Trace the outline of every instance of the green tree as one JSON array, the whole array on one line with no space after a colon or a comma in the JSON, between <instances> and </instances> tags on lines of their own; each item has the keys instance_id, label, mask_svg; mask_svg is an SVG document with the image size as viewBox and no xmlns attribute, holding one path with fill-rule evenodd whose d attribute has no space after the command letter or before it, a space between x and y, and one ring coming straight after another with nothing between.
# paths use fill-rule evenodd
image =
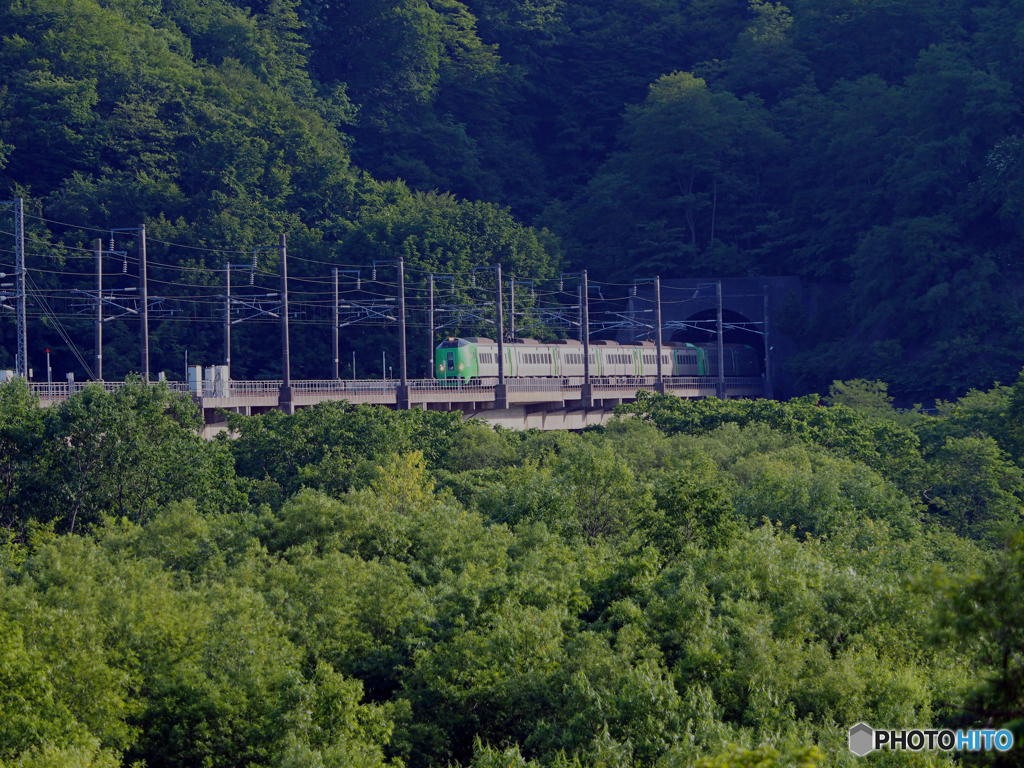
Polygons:
<instances>
[{"instance_id":1,"label":"green tree","mask_svg":"<svg viewBox=\"0 0 1024 768\"><path fill-rule=\"evenodd\" d=\"M1006 549L985 564L981 572L959 577L945 576L929 586L938 587L943 597L937 616L935 643L955 642L979 664L978 671L964 697L957 719L966 723L984 722L986 727L1009 727L1017 739L1024 730L1024 667L1020 650L1024 647L1024 615L1018 595L1024 586L1024 536L1019 530L1008 540Z\"/></svg>"},{"instance_id":2,"label":"green tree","mask_svg":"<svg viewBox=\"0 0 1024 768\"><path fill-rule=\"evenodd\" d=\"M46 435L53 471L48 514L65 524L72 533L78 523L96 523L104 513L142 520L153 514L157 506L185 498L194 498L207 512L235 510L246 498L237 486L226 446L205 442L199 434L201 424L195 406L185 398L172 394L167 388L130 381L113 393L107 393L99 386L90 386L46 413Z\"/></svg>"},{"instance_id":3,"label":"green tree","mask_svg":"<svg viewBox=\"0 0 1024 768\"><path fill-rule=\"evenodd\" d=\"M679 558L687 545L714 547L725 544L734 531L734 509L730 485L712 461L702 456L695 456L691 461L658 479L654 493L656 505L641 526L651 542L668 558Z\"/></svg>"},{"instance_id":4,"label":"green tree","mask_svg":"<svg viewBox=\"0 0 1024 768\"><path fill-rule=\"evenodd\" d=\"M997 546L1002 544L1008 534L1024 522L1024 507L1021 496L1024 492L1024 472L1010 461L991 438L966 437L962 438L950 437L936 453L934 464L935 478L927 496L939 520L950 526L961 536L983 540Z\"/></svg>"},{"instance_id":5,"label":"green tree","mask_svg":"<svg viewBox=\"0 0 1024 768\"><path fill-rule=\"evenodd\" d=\"M38 513L37 501L41 492L38 482L43 479L48 469L46 460L43 411L24 380L16 379L0 385L0 480L2 491L0 506L0 522L9 527L22 525Z\"/></svg>"},{"instance_id":6,"label":"green tree","mask_svg":"<svg viewBox=\"0 0 1024 768\"><path fill-rule=\"evenodd\" d=\"M764 108L755 100L741 100L729 93L711 91L703 80L685 72L676 72L653 83L644 104L629 108L620 143L621 148L589 186L586 201L580 210L578 226L588 232L586 243L594 243L603 268L611 273L630 275L655 271L677 275L692 274L694 269L730 269L713 259L727 257L717 243L742 248L754 247L749 235L762 223L766 210L766 168L783 145L781 137L770 128ZM630 255L624 263L616 255L620 250Z\"/></svg>"},{"instance_id":7,"label":"green tree","mask_svg":"<svg viewBox=\"0 0 1024 768\"><path fill-rule=\"evenodd\" d=\"M572 445L559 456L553 467L554 478L562 485L568 502L574 513L576 530L586 540L593 543L599 539L618 536L632 529L652 504L648 489L637 481L631 469L617 456L608 444L592 439L585 439Z\"/></svg>"}]
</instances>

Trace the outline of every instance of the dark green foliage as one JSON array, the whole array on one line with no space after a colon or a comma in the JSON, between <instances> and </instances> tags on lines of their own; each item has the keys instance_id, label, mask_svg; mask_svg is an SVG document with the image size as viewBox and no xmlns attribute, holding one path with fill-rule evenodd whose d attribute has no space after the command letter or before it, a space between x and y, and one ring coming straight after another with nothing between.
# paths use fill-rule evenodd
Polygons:
<instances>
[{"instance_id":1,"label":"dark green foliage","mask_svg":"<svg viewBox=\"0 0 1024 768\"><path fill-rule=\"evenodd\" d=\"M1012 288L1021 280L1022 202L1020 15L1019 0L953 0L891 3L638 0L404 0L388 3L175 1L156 8L122 0L35 1L7 6L0 15L2 90L0 94L0 187L30 199L29 211L73 226L30 221L30 259L44 288L86 287L88 262L40 241L85 247L96 228L147 222L154 280L175 286L203 322L216 319L205 289L220 285L221 248L246 253L288 232L297 300L334 264L406 257L412 292L424 286L419 270L448 273L498 261L521 278L552 279L562 257L601 278L787 274L850 285L850 292L816 319L791 318L786 331L801 347L791 366L802 388L821 391L836 378L883 378L901 402L959 395L1014 375L1021 365L1021 316ZM180 371L186 350L203 365L222 361L219 339L200 324L153 321L153 368ZM277 377L277 351L258 325L244 325L235 333L235 378ZM342 360L356 352L361 373L375 373L379 348L394 354L391 330L356 328L342 343ZM329 335L311 324L292 354L297 377L327 376ZM126 323L108 331L107 371L118 378L136 367ZM54 330L33 320L32 336L55 350L56 368L86 375ZM413 344L413 375L425 371L425 345ZM261 254L264 282L274 282L275 255ZM88 332L85 322L69 319L73 337Z\"/></svg>"},{"instance_id":2,"label":"dark green foliage","mask_svg":"<svg viewBox=\"0 0 1024 768\"><path fill-rule=\"evenodd\" d=\"M246 502L245 494L235 477L233 462L226 446L209 443L200 437L201 421L193 402L162 387L145 386L137 378L109 393L94 384L59 405L44 411L23 382L16 380L0 386L0 419L6 426L2 446L5 475L4 525L22 529L34 522L49 523L72 532L78 526L96 524L106 515L145 521L158 508L184 498L194 499L205 513L239 510Z\"/></svg>"},{"instance_id":3,"label":"dark green foliage","mask_svg":"<svg viewBox=\"0 0 1024 768\"><path fill-rule=\"evenodd\" d=\"M979 680L964 706L960 717L967 722L985 718L997 718L1013 731L1016 739L1024 730L1024 668L1021 663L1020 649L1024 646L1024 617L1019 597L1024 586L1024 539L1019 531L1010 538L1005 550L987 564L981 574L965 578L939 578L928 584L943 593L935 642L953 642L977 659Z\"/></svg>"},{"instance_id":4,"label":"dark green foliage","mask_svg":"<svg viewBox=\"0 0 1024 768\"><path fill-rule=\"evenodd\" d=\"M346 403L325 402L310 408L301 409L294 417L286 417L278 410L252 418L229 415L229 428L238 434L236 439L221 438L224 449L232 452L240 476L251 479L260 499L270 501L290 496L303 487L316 488L332 494L340 494L353 487L365 487L376 474L375 467L388 456L422 446L429 461L436 465L447 458L461 419L459 412L413 411L393 411L370 406L350 406Z\"/></svg>"},{"instance_id":5,"label":"dark green foliage","mask_svg":"<svg viewBox=\"0 0 1024 768\"><path fill-rule=\"evenodd\" d=\"M509 433L442 413L327 404L296 413L230 418L231 437L200 441L189 402L134 382L110 395L95 387L45 412L17 382L0 389L4 467L10 480L9 531L0 542L0 760L12 765L309 766L523 766L680 768L693 765L848 766L844 728L860 720L903 726L965 726L982 718L1019 728L1016 610L1021 469L1001 447L1012 431L1012 387L974 394L944 408L948 415L902 418L877 382L836 382L832 397L850 404L640 401L629 416L587 433ZM68 494L81 466L79 523L70 533L70 505L42 492L51 485Z\"/></svg>"},{"instance_id":6,"label":"dark green foliage","mask_svg":"<svg viewBox=\"0 0 1024 768\"><path fill-rule=\"evenodd\" d=\"M911 490L919 485L922 467L917 436L910 430L889 421L873 421L865 418L843 405L827 408L819 406L817 395L785 402L762 400L725 401L710 399L695 401L643 393L635 403L621 408L622 413L633 414L650 421L663 431L670 433L704 434L724 424L730 423L739 425L760 424L785 434L792 434L804 442L816 445L865 464L906 490Z\"/></svg>"},{"instance_id":7,"label":"dark green foliage","mask_svg":"<svg viewBox=\"0 0 1024 768\"><path fill-rule=\"evenodd\" d=\"M218 324L221 264L288 233L295 301L319 296L330 267L404 258L416 312L427 272L460 274L496 262L521 279L552 280L565 268L588 267L596 278L788 274L851 285L811 321L794 297L777 311L802 351L792 366L805 387L831 393L783 403L642 397L604 428L583 433L503 433L449 414L327 404L291 415L229 416L230 434L206 443L191 402L134 381L111 393L94 387L47 411L17 381L0 387L0 761L9 766L149 766L691 768L851 766L844 729L856 720L901 727L1022 725L1021 517L1024 494L1024 379L1013 382L1021 366L1021 316L1014 292L1023 275L1022 10L1019 0L774 3L739 0L405 0L368 2L25 0L0 8L0 197L27 197L29 262L41 290L91 287L91 256L43 243L85 248L98 229L147 223L152 282L194 301L197 317ZM153 369L222 361L223 352L210 324L152 321ZM277 335L250 324L235 333L235 379L279 376ZM329 334L298 318L292 368L297 379L327 376ZM396 361L392 328L354 328L342 338L341 360L357 352L360 375L376 375L380 350ZM107 332L107 378L119 378L137 365L135 327L115 321ZM51 325L32 319L32 356L51 345L58 373L76 365ZM492 289L487 277L443 286L453 303L483 300ZM895 411L892 398L956 398L931 415ZM259 252L258 289L277 290L274 252ZM427 341L412 328L409 374L425 370ZM373 284L363 272L364 294L393 295L391 271ZM3 323L0 365L9 366L13 323ZM918 764L920 757L891 754L876 759L887 766ZM536 308L524 291L516 297L527 326ZM72 336L88 339L86 320L68 320ZM480 323L451 332L488 334Z\"/></svg>"},{"instance_id":8,"label":"dark green foliage","mask_svg":"<svg viewBox=\"0 0 1024 768\"><path fill-rule=\"evenodd\" d=\"M655 492L656 508L643 523L644 534L667 557L678 557L688 544L717 547L726 543L734 532L732 521L734 513L729 486L712 462L699 457L669 475L659 479Z\"/></svg>"}]
</instances>

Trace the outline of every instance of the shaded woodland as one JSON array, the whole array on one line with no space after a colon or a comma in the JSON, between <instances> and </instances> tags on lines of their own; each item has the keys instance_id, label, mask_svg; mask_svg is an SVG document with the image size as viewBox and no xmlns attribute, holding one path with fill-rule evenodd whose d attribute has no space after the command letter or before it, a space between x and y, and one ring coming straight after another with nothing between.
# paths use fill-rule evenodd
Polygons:
<instances>
[{"instance_id":1,"label":"shaded woodland","mask_svg":"<svg viewBox=\"0 0 1024 768\"><path fill-rule=\"evenodd\" d=\"M426 272L466 274L471 266L501 261L506 272L540 282L585 265L595 280L627 283L635 277L797 275L805 280L848 283L850 292L818 318L804 317L796 306L782 308L787 329L803 350L792 367L808 391L824 391L834 378L885 379L905 401L952 397L1014 379L1024 357L1019 306L1024 162L1020 36L1024 11L1017 0L766 2L654 0L364 0L358 3L274 0L245 5L219 0L18 0L0 8L0 188L29 199L29 263L42 290L88 285L89 260L79 252L101 229L147 223L155 291L206 297L223 262L288 232L295 276L326 280L331 266L405 257L413 291L422 290ZM204 365L222 362L214 306L196 297L195 322L155 321L153 369L179 374L185 349ZM273 377L279 367L262 329L239 329L236 378ZM330 334L310 324L295 351L296 376L324 377ZM114 323L109 331L108 378L119 378L137 366L133 326ZM33 364L40 369L43 346L54 348L59 369L82 371L50 324L33 321ZM395 345L391 329L368 328L345 335L342 357ZM3 321L0 331L9 367L14 324ZM89 324L68 318L70 332L87 345ZM412 348L413 368L423 367L425 342ZM266 252L260 264L272 275L276 257Z\"/></svg>"}]
</instances>

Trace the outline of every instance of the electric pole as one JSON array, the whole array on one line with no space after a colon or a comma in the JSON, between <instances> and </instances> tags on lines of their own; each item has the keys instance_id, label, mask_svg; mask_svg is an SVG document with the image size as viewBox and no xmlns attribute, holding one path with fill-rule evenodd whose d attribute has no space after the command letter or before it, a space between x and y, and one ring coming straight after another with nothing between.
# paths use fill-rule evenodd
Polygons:
<instances>
[{"instance_id":1,"label":"electric pole","mask_svg":"<svg viewBox=\"0 0 1024 768\"><path fill-rule=\"evenodd\" d=\"M510 334L510 338L513 342L515 338L515 275L510 275L510 312L509 316Z\"/></svg>"},{"instance_id":2,"label":"electric pole","mask_svg":"<svg viewBox=\"0 0 1024 768\"><path fill-rule=\"evenodd\" d=\"M429 367L428 378L432 379L436 377L435 367L434 332L434 275L430 274L428 278L428 297L429 301L428 312L428 351Z\"/></svg>"},{"instance_id":3,"label":"electric pole","mask_svg":"<svg viewBox=\"0 0 1024 768\"><path fill-rule=\"evenodd\" d=\"M505 381L504 358L504 343L503 339L504 331L502 278L500 262L495 266L496 284L496 308L498 359L498 383L495 390L495 408L504 409L508 407L507 390Z\"/></svg>"},{"instance_id":4,"label":"electric pole","mask_svg":"<svg viewBox=\"0 0 1024 768\"><path fill-rule=\"evenodd\" d=\"M717 334L718 368L717 395L719 399L726 399L724 346L723 339L723 306L721 281L716 281L716 288L717 314Z\"/></svg>"},{"instance_id":5,"label":"electric pole","mask_svg":"<svg viewBox=\"0 0 1024 768\"><path fill-rule=\"evenodd\" d=\"M290 364L288 291L286 233L281 233L279 237L280 270L281 286L282 371L283 375L279 398L279 408L283 413L291 415L294 411L292 396Z\"/></svg>"},{"instance_id":6,"label":"electric pole","mask_svg":"<svg viewBox=\"0 0 1024 768\"><path fill-rule=\"evenodd\" d=\"M232 265L226 262L224 266L225 272L225 315L224 334L225 356L225 364L227 367L229 380L231 376L231 282L230 277Z\"/></svg>"},{"instance_id":7,"label":"electric pole","mask_svg":"<svg viewBox=\"0 0 1024 768\"><path fill-rule=\"evenodd\" d=\"M769 335L769 301L768 286L764 285L763 335L765 354L764 362L765 366L764 389L764 397L768 399L774 399L773 387L771 375L771 365Z\"/></svg>"},{"instance_id":8,"label":"electric pole","mask_svg":"<svg viewBox=\"0 0 1024 768\"><path fill-rule=\"evenodd\" d=\"M333 303L332 342L333 364L333 376L334 380L340 380L339 339L339 280L337 268L332 268L333 286Z\"/></svg>"},{"instance_id":9,"label":"electric pole","mask_svg":"<svg viewBox=\"0 0 1024 768\"><path fill-rule=\"evenodd\" d=\"M584 409L593 407L593 400L590 376L590 357L589 352L590 348L589 329L589 298L587 269L582 269L581 299L582 311L582 325L581 332L584 349L584 381L581 391L581 405Z\"/></svg>"},{"instance_id":10,"label":"electric pole","mask_svg":"<svg viewBox=\"0 0 1024 768\"><path fill-rule=\"evenodd\" d=\"M405 297L404 274L404 259L399 256L398 263L399 305L400 321L399 325L400 345L400 385L405 392L406 401L408 398L407 362L406 339L406 320ZM405 406L408 407L408 401Z\"/></svg>"},{"instance_id":11,"label":"electric pole","mask_svg":"<svg viewBox=\"0 0 1024 768\"><path fill-rule=\"evenodd\" d=\"M93 242L95 257L97 280L96 313L95 318L95 381L103 381L102 357L103 301L103 264L102 260L103 250L102 239L97 238Z\"/></svg>"},{"instance_id":12,"label":"electric pole","mask_svg":"<svg viewBox=\"0 0 1024 768\"><path fill-rule=\"evenodd\" d=\"M15 361L15 374L28 380L27 330L26 309L27 294L25 260L24 214L23 210L24 206L22 197L13 200L0 202L4 206L11 206L14 216L15 266L15 292L17 327L17 337Z\"/></svg>"},{"instance_id":13,"label":"electric pole","mask_svg":"<svg viewBox=\"0 0 1024 768\"><path fill-rule=\"evenodd\" d=\"M15 223L16 266L15 273L16 290L18 346L16 364L19 369L17 373L27 380L29 371L27 349L27 316L26 312L27 296L25 257L25 245L23 203L23 198L18 198L16 202Z\"/></svg>"},{"instance_id":14,"label":"electric pole","mask_svg":"<svg viewBox=\"0 0 1024 768\"><path fill-rule=\"evenodd\" d=\"M663 394L665 390L663 375L663 365L662 358L663 350L662 327L661 299L660 284L660 276L656 276L654 280L655 292L655 310L657 366L657 372L656 391Z\"/></svg>"},{"instance_id":15,"label":"electric pole","mask_svg":"<svg viewBox=\"0 0 1024 768\"><path fill-rule=\"evenodd\" d=\"M150 380L148 325L148 299L147 276L146 245L146 232L144 224L140 224L138 228L139 277L140 283L141 309L141 365L143 379L147 384Z\"/></svg>"},{"instance_id":16,"label":"electric pole","mask_svg":"<svg viewBox=\"0 0 1024 768\"><path fill-rule=\"evenodd\" d=\"M406 331L404 274L404 259L399 257L396 261L373 261L373 280L376 280L376 271L379 264L396 265L398 274L399 310L399 343L400 347L399 354L400 382L396 392L396 409L401 410L408 410L410 406L407 373ZM387 378L387 367L381 372L385 379ZM383 361L381 366L387 366Z\"/></svg>"},{"instance_id":17,"label":"electric pole","mask_svg":"<svg viewBox=\"0 0 1024 768\"><path fill-rule=\"evenodd\" d=\"M579 330L579 340L582 344L584 342L583 307L583 293L582 284L577 287L578 302L577 309L577 318Z\"/></svg>"}]
</instances>

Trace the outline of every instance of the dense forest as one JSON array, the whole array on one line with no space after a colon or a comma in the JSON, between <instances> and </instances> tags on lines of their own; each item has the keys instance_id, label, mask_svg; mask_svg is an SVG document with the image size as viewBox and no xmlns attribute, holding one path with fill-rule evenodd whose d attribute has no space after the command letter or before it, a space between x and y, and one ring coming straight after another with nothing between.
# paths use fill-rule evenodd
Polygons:
<instances>
[{"instance_id":1,"label":"dense forest","mask_svg":"<svg viewBox=\"0 0 1024 768\"><path fill-rule=\"evenodd\" d=\"M186 349L203 365L224 362L216 317L223 262L242 261L287 232L297 292L324 293L332 265L369 267L374 260L406 258L413 304L420 309L427 272L467 275L470 267L502 262L506 273L540 283L585 266L595 279L623 285L638 277L785 275L849 287L813 317L796 305L783 308L781 320L802 349L790 366L809 392L837 378L883 378L902 399L947 398L1014 379L1024 357L1020 300L1024 218L1023 9L1018 0L886 0L771 3L752 0L365 0L355 3L279 0L8 0L0 9L0 189L28 200L29 266L41 297L90 286L91 256L78 250L113 227L148 226L151 292L191 301L185 314L153 319L153 368L180 375ZM254 324L239 327L233 359L237 378L278 376L273 334ZM296 318L295 376L322 377L329 373L329 333L312 310ZM135 325L123 320L108 326L107 378L118 378L138 367ZM41 369L43 347L54 347L55 370L85 373L51 319L33 319L32 364ZM359 327L345 333L341 359L357 351L367 374L383 346L395 354L393 328ZM92 331L68 302L50 308L84 349ZM134 274L134 235L127 233L114 245L130 255L110 258L109 270ZM428 343L420 330L410 349L414 375L421 375ZM257 252L264 290L273 285L276 254ZM457 301L482 301L465 278L452 289ZM0 327L8 367L14 330L6 319ZM364 285L374 296L394 295L388 284Z\"/></svg>"},{"instance_id":2,"label":"dense forest","mask_svg":"<svg viewBox=\"0 0 1024 768\"><path fill-rule=\"evenodd\" d=\"M294 377L330 375L330 333L324 306L338 267L345 301L394 301L397 257L404 259L410 308L410 375L422 375L429 343L422 319L429 273L446 303L487 310L493 278L473 268L501 264L534 335L566 333L540 314L576 300L561 274L588 268L602 311L640 278L794 276L831 298L814 313L795 299L774 311L798 350L789 371L811 395L789 401L687 401L646 392L606 426L577 433L508 432L450 414L325 403L290 415L228 416L229 433L205 441L194 402L138 380L138 323L126 316L105 325L105 379L130 379L114 393L93 386L45 410L22 380L0 384L0 768L851 768L862 760L878 766L1019 766L1024 734L1024 339L1024 4L1019 0L374 0L7 0L0 5L0 200L24 197L30 294L30 365L87 378L92 329L82 291L94 286L92 240L103 240L105 287L122 291L136 283L140 223L147 227L152 368L179 379L185 363L223 363L224 263L236 264L239 297L278 291L278 234L288 235ZM880 727L1008 727L1018 740L1010 754L892 753L856 759L846 748L847 726L861 720ZM348 326L340 350L349 375L384 375L398 357L394 323ZM253 320L234 330L233 375L238 379L280 376L277 326ZM13 367L14 313L0 310L0 368ZM11 217L0 210L0 272L12 272ZM465 313L444 332L487 333L480 314ZM894 408L899 404L942 398L928 413Z\"/></svg>"},{"instance_id":3,"label":"dense forest","mask_svg":"<svg viewBox=\"0 0 1024 768\"><path fill-rule=\"evenodd\" d=\"M846 747L846 728L861 719L880 727L1010 727L1019 743L1009 754L880 753L866 760L876 766L1018 765L1024 730L1024 536L1024 380L943 404L939 415L898 412L880 382L836 382L825 401L690 401L645 394L605 427L577 432L507 432L448 413L326 403L296 413L230 417L231 437L200 439L201 420L191 399L136 382L112 394L95 385L45 410L19 379L0 388L0 765L22 768L233 767L412 768L809 768L858 764Z\"/></svg>"}]
</instances>

